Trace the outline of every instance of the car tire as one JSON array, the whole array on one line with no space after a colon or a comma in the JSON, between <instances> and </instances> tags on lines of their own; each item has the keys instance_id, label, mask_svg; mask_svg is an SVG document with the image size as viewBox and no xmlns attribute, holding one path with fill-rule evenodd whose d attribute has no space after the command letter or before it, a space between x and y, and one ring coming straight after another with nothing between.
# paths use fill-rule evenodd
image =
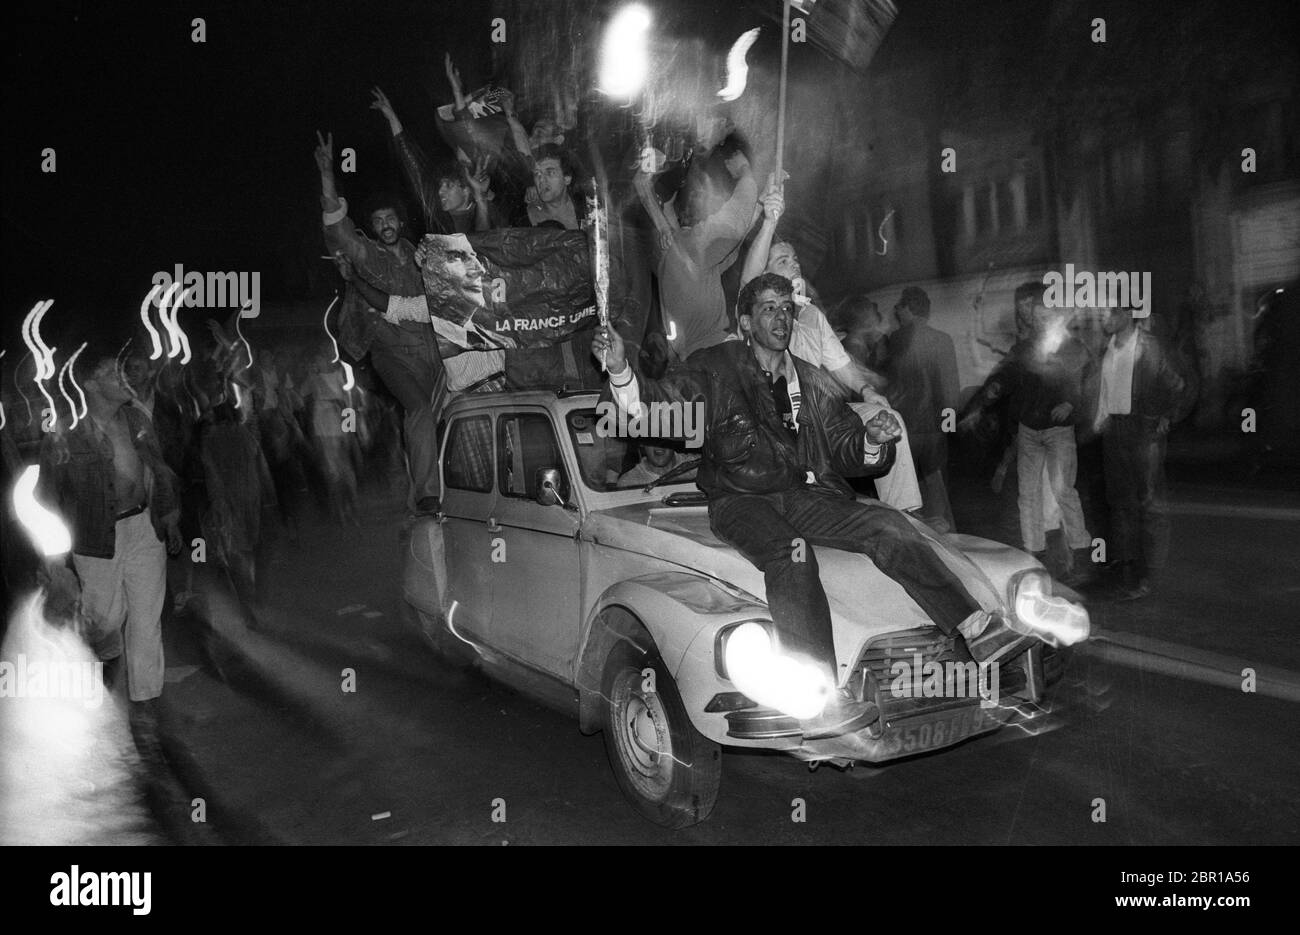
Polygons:
<instances>
[{"instance_id":1,"label":"car tire","mask_svg":"<svg viewBox=\"0 0 1300 935\"><path fill-rule=\"evenodd\" d=\"M646 652L625 638L618 640L605 660L602 681L602 726L606 750L620 788L638 813L658 825L679 830L708 818L716 801L721 779L721 747L700 734L690 722L674 682L657 652ZM654 691L646 691L652 670ZM649 636L643 636L643 643L650 644Z\"/></svg>"}]
</instances>

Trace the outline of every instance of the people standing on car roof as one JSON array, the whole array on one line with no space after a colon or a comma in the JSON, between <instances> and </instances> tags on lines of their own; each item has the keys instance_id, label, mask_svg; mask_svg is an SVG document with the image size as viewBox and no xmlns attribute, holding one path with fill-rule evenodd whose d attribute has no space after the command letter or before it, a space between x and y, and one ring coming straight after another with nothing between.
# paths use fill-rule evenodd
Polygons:
<instances>
[{"instance_id":1,"label":"people standing on car roof","mask_svg":"<svg viewBox=\"0 0 1300 935\"><path fill-rule=\"evenodd\" d=\"M883 383L883 378L858 364L847 352L821 309L799 289L805 282L795 248L787 242L774 240L777 223L784 212L784 199L781 187L772 182L762 200L763 221L743 265L740 282L742 286L763 272L784 276L794 284L796 313L789 345L792 354L829 372L847 391L860 397L861 402L853 404L860 417L867 421L886 409L899 424L903 434L895 453L894 464L883 474L873 479L880 501L901 510L916 511L923 505L908 439L907 426L900 413L890 408L889 401L875 389Z\"/></svg>"},{"instance_id":2,"label":"people standing on car roof","mask_svg":"<svg viewBox=\"0 0 1300 935\"><path fill-rule=\"evenodd\" d=\"M928 295L920 287L910 286L904 289L894 309L901 326L889 339L889 381L894 405L908 427L910 446L921 487L923 503L921 512L927 524L941 532L953 531L955 525L946 487L948 446L943 424L948 409L956 412L960 399L955 349L950 336L929 325L930 303Z\"/></svg>"},{"instance_id":3,"label":"people standing on car roof","mask_svg":"<svg viewBox=\"0 0 1300 935\"><path fill-rule=\"evenodd\" d=\"M1032 638L1012 630L1000 614L985 612L903 513L877 503L858 501L843 476L875 474L890 465L901 429L886 410L864 424L847 404L842 391L830 376L788 352L795 311L790 280L765 273L742 288L737 309L746 340L726 342L701 350L656 381L638 376L626 362L622 337L614 329L598 329L591 350L607 359L611 392L619 408L636 418L646 403L667 402L685 406L703 400L708 414L698 484L708 497L710 522L714 532L764 572L767 598L777 638L787 649L807 654L827 668L833 686L839 682L829 607L812 547L823 546L867 554L884 573L899 583L945 634L962 633L974 659L988 663L1026 650ZM805 725L806 736L866 726L880 715L872 702L854 700L842 691L816 720Z\"/></svg>"},{"instance_id":4,"label":"people standing on car roof","mask_svg":"<svg viewBox=\"0 0 1300 935\"><path fill-rule=\"evenodd\" d=\"M1118 599L1133 600L1147 596L1167 560L1169 548L1169 525L1167 516L1164 471L1166 437L1171 425L1186 415L1195 401L1188 382L1178 370L1177 358L1154 335L1136 325L1131 308L1113 308L1105 320L1102 331L1110 337L1101 364L1093 428L1102 433L1105 482L1111 514L1110 553L1119 573Z\"/></svg>"},{"instance_id":5,"label":"people standing on car roof","mask_svg":"<svg viewBox=\"0 0 1300 935\"><path fill-rule=\"evenodd\" d=\"M1020 527L1024 548L1046 564L1047 528L1043 476L1045 470L1048 490L1059 509L1063 534L1074 559L1064 581L1074 585L1086 579L1091 541L1075 485L1077 469L1076 425L1087 424L1086 389L1092 377L1093 361L1085 346L1068 331L1068 322L1062 311L1046 308L1043 296L1045 287L1039 284L1035 293L1028 296L1030 314L1027 332L990 376L971 405L966 419L978 418L983 409L1006 399L1009 406L1008 418L1016 424L1016 454Z\"/></svg>"},{"instance_id":6,"label":"people standing on car roof","mask_svg":"<svg viewBox=\"0 0 1300 935\"><path fill-rule=\"evenodd\" d=\"M434 399L442 392L445 376L436 338L428 327L411 322L390 322L368 305L355 288L347 288L339 317L340 344L358 361L369 352L374 369L404 410L404 432L411 486L411 499L417 511L436 512L440 494ZM325 138L319 136L315 155L320 175L325 243L331 254L342 255L369 280L382 285L389 294L411 296L423 294L424 284L414 260L414 246L402 236L405 225L401 205L392 199L374 199L367 216L376 240L365 238L348 218L348 203L337 193L334 174L332 134Z\"/></svg>"},{"instance_id":7,"label":"people standing on car roof","mask_svg":"<svg viewBox=\"0 0 1300 935\"><path fill-rule=\"evenodd\" d=\"M401 166L412 192L421 208L426 232L448 234L487 230L507 226L508 217L492 196L487 158L482 157L475 163L444 162L434 166L416 141L405 130L386 94L377 87L372 89L372 109L378 110L387 120Z\"/></svg>"}]
</instances>

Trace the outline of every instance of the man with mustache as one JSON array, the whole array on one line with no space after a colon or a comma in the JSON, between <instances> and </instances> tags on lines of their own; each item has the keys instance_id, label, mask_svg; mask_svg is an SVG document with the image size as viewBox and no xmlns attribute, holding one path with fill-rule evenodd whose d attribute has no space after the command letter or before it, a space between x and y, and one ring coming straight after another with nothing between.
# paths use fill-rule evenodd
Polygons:
<instances>
[{"instance_id":1,"label":"man with mustache","mask_svg":"<svg viewBox=\"0 0 1300 935\"><path fill-rule=\"evenodd\" d=\"M389 321L369 305L354 286L348 287L339 316L341 345L358 361L369 352L375 371L404 409L404 431L413 502L417 512L436 512L440 501L436 430L436 402L444 391L445 375L437 341L431 329L414 322ZM320 174L325 244L333 256L345 258L360 275L392 295L421 296L425 288L414 258L414 247L403 235L405 225L400 207L393 198L373 200L367 216L376 241L363 236L348 218L348 203L337 193L334 174L332 133L324 138L319 133L315 156Z\"/></svg>"}]
</instances>

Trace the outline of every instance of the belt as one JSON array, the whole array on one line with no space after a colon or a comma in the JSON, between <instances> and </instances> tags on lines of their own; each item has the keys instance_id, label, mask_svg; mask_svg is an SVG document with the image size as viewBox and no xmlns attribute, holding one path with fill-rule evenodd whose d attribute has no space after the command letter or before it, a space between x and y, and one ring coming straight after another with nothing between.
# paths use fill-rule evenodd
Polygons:
<instances>
[{"instance_id":1,"label":"belt","mask_svg":"<svg viewBox=\"0 0 1300 935\"><path fill-rule=\"evenodd\" d=\"M147 503L142 503L132 508L117 514L114 520L119 521L143 513L147 508Z\"/></svg>"}]
</instances>

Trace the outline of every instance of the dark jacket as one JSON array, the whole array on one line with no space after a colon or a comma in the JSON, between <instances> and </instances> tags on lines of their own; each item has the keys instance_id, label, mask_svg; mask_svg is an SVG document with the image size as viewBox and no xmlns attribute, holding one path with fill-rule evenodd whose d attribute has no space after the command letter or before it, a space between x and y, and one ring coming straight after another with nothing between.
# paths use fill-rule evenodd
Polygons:
<instances>
[{"instance_id":1,"label":"dark jacket","mask_svg":"<svg viewBox=\"0 0 1300 935\"><path fill-rule=\"evenodd\" d=\"M932 327L923 319L917 319L890 336L888 346L889 397L895 410L901 415L911 435L942 434L943 410L958 407L960 390L955 349L951 337Z\"/></svg>"},{"instance_id":2,"label":"dark jacket","mask_svg":"<svg viewBox=\"0 0 1300 935\"><path fill-rule=\"evenodd\" d=\"M995 393L999 398L1009 398L1008 416L1020 424L1036 430L1090 422L1091 414L1085 387L1092 386L1094 362L1084 345L1076 338L1069 336L1050 354L1040 353L1041 338L1035 336L1016 343L1006 358L989 377L981 391L982 400ZM1072 410L1065 422L1056 422L1051 412L1062 403L1071 403Z\"/></svg>"},{"instance_id":3,"label":"dark jacket","mask_svg":"<svg viewBox=\"0 0 1300 935\"><path fill-rule=\"evenodd\" d=\"M773 401L769 383L748 345L739 341L729 341L695 352L685 362L671 366L660 380L638 377L641 402L701 403L705 405L704 444L697 484L710 498L730 494L776 493L807 485L806 472L814 473L816 486L850 499L856 495L843 478L849 476L874 477L891 469L895 444L887 444L878 463L868 467L864 462L865 426L849 406L839 385L823 370L792 356L802 391L797 437L790 436Z\"/></svg>"},{"instance_id":4,"label":"dark jacket","mask_svg":"<svg viewBox=\"0 0 1300 935\"><path fill-rule=\"evenodd\" d=\"M1164 417L1174 424L1186 417L1195 403L1195 389L1183 375L1177 355L1169 351L1161 340L1139 326L1134 337L1138 341L1133 371L1131 399L1131 413L1153 423ZM1104 353L1110 353L1109 341ZM1097 382L1100 391L1100 378Z\"/></svg>"},{"instance_id":5,"label":"dark jacket","mask_svg":"<svg viewBox=\"0 0 1300 935\"><path fill-rule=\"evenodd\" d=\"M96 432L91 421L87 419L61 437L47 436L42 445L37 496L46 506L59 513L70 529L75 554L111 559L115 553L116 516L136 504L119 502L115 489L115 473L112 442ZM135 449L146 469L146 480L151 518L160 540L164 540L166 525L179 519L179 502L175 478L163 459L154 430L146 414L133 406L124 406L123 410Z\"/></svg>"}]
</instances>

